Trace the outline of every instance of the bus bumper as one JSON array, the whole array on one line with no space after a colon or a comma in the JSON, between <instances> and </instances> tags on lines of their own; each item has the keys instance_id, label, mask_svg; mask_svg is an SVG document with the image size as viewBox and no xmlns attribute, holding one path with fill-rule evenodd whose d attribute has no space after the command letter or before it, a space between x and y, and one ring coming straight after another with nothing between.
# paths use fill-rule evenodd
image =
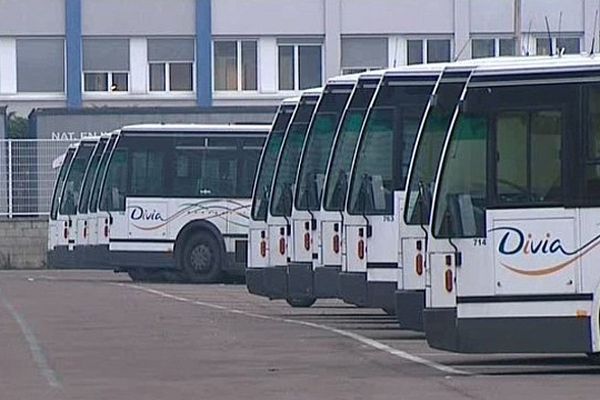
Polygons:
<instances>
[{"instance_id":1,"label":"bus bumper","mask_svg":"<svg viewBox=\"0 0 600 400\"><path fill-rule=\"evenodd\" d=\"M397 288L397 282L373 281L367 281L367 290L368 306L374 308L379 308L385 310L389 315L395 315L395 300L394 295Z\"/></svg>"},{"instance_id":2,"label":"bus bumper","mask_svg":"<svg viewBox=\"0 0 600 400\"><path fill-rule=\"evenodd\" d=\"M272 300L277 299L287 299L287 266L275 266L273 267L266 267L263 272L265 295Z\"/></svg>"},{"instance_id":3,"label":"bus bumper","mask_svg":"<svg viewBox=\"0 0 600 400\"><path fill-rule=\"evenodd\" d=\"M344 302L362 307L368 306L367 281L367 276L366 272L341 272L339 275L339 281L340 297Z\"/></svg>"},{"instance_id":4,"label":"bus bumper","mask_svg":"<svg viewBox=\"0 0 600 400\"><path fill-rule=\"evenodd\" d=\"M395 295L396 315L401 328L416 331L423 331L423 311L425 307L425 290L396 290Z\"/></svg>"},{"instance_id":5,"label":"bus bumper","mask_svg":"<svg viewBox=\"0 0 600 400\"><path fill-rule=\"evenodd\" d=\"M300 298L310 298L314 297L313 292L313 278L312 263L289 263L288 269L287 298L295 299Z\"/></svg>"},{"instance_id":6,"label":"bus bumper","mask_svg":"<svg viewBox=\"0 0 600 400\"><path fill-rule=\"evenodd\" d=\"M172 269L176 267L173 253L169 252L129 251L110 251L109 259L111 268L123 269L132 268L157 268Z\"/></svg>"},{"instance_id":7,"label":"bus bumper","mask_svg":"<svg viewBox=\"0 0 600 400\"><path fill-rule=\"evenodd\" d=\"M93 245L85 246L84 257L89 261L85 262L90 265L94 268L103 269L111 269L112 267L110 260L111 258L111 254L109 250L109 246L107 244L103 245Z\"/></svg>"},{"instance_id":8,"label":"bus bumper","mask_svg":"<svg viewBox=\"0 0 600 400\"><path fill-rule=\"evenodd\" d=\"M314 270L314 287L313 291L316 298L339 298L339 275L341 271L341 266L337 265L327 265L329 266L317 267Z\"/></svg>"},{"instance_id":9,"label":"bus bumper","mask_svg":"<svg viewBox=\"0 0 600 400\"><path fill-rule=\"evenodd\" d=\"M246 285L249 293L260 296L266 297L267 293L265 285L264 274L264 268L247 268L245 272L246 278Z\"/></svg>"},{"instance_id":10,"label":"bus bumper","mask_svg":"<svg viewBox=\"0 0 600 400\"><path fill-rule=\"evenodd\" d=\"M67 246L57 246L52 250L48 250L48 267L52 269L62 269L75 268L77 263L73 251L69 250Z\"/></svg>"},{"instance_id":11,"label":"bus bumper","mask_svg":"<svg viewBox=\"0 0 600 400\"><path fill-rule=\"evenodd\" d=\"M508 317L486 318L457 318L457 308L441 308L439 309L425 309L423 316L424 327L428 344L433 348L462 353L586 353L592 351L591 328L591 321L589 317Z\"/></svg>"}]
</instances>

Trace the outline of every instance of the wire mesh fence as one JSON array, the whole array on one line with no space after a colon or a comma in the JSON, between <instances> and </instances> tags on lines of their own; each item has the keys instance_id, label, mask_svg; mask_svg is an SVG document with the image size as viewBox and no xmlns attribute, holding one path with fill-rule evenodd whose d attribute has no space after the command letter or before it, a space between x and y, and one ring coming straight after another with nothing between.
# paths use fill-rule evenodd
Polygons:
<instances>
[{"instance_id":1,"label":"wire mesh fence","mask_svg":"<svg viewBox=\"0 0 600 400\"><path fill-rule=\"evenodd\" d=\"M0 141L0 217L35 216L49 215L51 199L55 181L60 165L55 162L65 152L71 141L67 140L32 139L6 139Z\"/></svg>"}]
</instances>

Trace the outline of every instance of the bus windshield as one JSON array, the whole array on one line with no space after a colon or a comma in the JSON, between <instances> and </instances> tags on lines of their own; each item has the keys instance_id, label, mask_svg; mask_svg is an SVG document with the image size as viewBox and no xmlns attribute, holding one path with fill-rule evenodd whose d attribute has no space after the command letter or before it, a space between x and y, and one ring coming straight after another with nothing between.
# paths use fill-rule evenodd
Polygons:
<instances>
[{"instance_id":1,"label":"bus windshield","mask_svg":"<svg viewBox=\"0 0 600 400\"><path fill-rule=\"evenodd\" d=\"M310 120L318 100L318 96L303 96L300 101L287 132L283 147L279 156L277 171L275 175L270 207L271 214L274 216L290 216L293 202L293 186L300 157L303 144Z\"/></svg>"},{"instance_id":2,"label":"bus windshield","mask_svg":"<svg viewBox=\"0 0 600 400\"><path fill-rule=\"evenodd\" d=\"M442 78L431 103L431 107L419 139L407 188L405 204L407 204L404 217L405 221L408 225L428 225L431 206L431 201L433 186L435 182L437 170L443 146L454 112L469 76L469 72L446 72Z\"/></svg>"},{"instance_id":3,"label":"bus windshield","mask_svg":"<svg viewBox=\"0 0 600 400\"><path fill-rule=\"evenodd\" d=\"M90 194L89 207L89 212L94 213L98 210L98 204L99 194L105 175L111 153L117 138L117 134L112 134L102 154L94 179L93 187Z\"/></svg>"},{"instance_id":4,"label":"bus windshield","mask_svg":"<svg viewBox=\"0 0 600 400\"><path fill-rule=\"evenodd\" d=\"M368 115L366 123L359 142L350 183L348 203L348 213L355 215L391 215L394 210L394 191L404 189L408 166L415 139L424 110L434 86L435 80L424 81L420 78L421 84L399 80L390 76L382 82L373 106Z\"/></svg>"},{"instance_id":5,"label":"bus windshield","mask_svg":"<svg viewBox=\"0 0 600 400\"><path fill-rule=\"evenodd\" d=\"M328 211L343 211L346 199L348 183L348 176L351 168L353 156L367 110L377 86L377 81L366 83L359 81L350 101L348 108L343 118L333 151L328 169L328 173L324 191L324 195L323 208Z\"/></svg>"},{"instance_id":6,"label":"bus windshield","mask_svg":"<svg viewBox=\"0 0 600 400\"><path fill-rule=\"evenodd\" d=\"M96 143L92 142L81 142L74 157L68 172L62 191L59 210L60 214L65 215L75 215L78 208L78 202L83 178L90 159L91 154L95 147Z\"/></svg>"},{"instance_id":7,"label":"bus windshield","mask_svg":"<svg viewBox=\"0 0 600 400\"><path fill-rule=\"evenodd\" d=\"M64 158L58 175L53 194L51 205L51 219L54 220L56 219L61 198L63 185L75 151L75 148L68 148Z\"/></svg>"},{"instance_id":8,"label":"bus windshield","mask_svg":"<svg viewBox=\"0 0 600 400\"><path fill-rule=\"evenodd\" d=\"M91 159L88 165L83 182L82 187L81 193L79 201L79 207L78 212L82 214L87 213L91 189L93 185L94 178L96 174L100 159L104 150L107 140L106 138L100 138L92 154Z\"/></svg>"},{"instance_id":9,"label":"bus windshield","mask_svg":"<svg viewBox=\"0 0 600 400\"><path fill-rule=\"evenodd\" d=\"M265 221L267 216L268 204L271 186L277 159L279 153L283 142L284 136L294 111L295 105L283 105L280 109L278 113L264 150L258 169L252 209L252 218L256 221Z\"/></svg>"},{"instance_id":10,"label":"bus windshield","mask_svg":"<svg viewBox=\"0 0 600 400\"><path fill-rule=\"evenodd\" d=\"M306 138L299 169L295 198L295 205L297 210L309 210L314 211L319 210L327 163L330 153L335 133L347 102L353 88L351 85L339 85L326 87L320 101Z\"/></svg>"}]
</instances>

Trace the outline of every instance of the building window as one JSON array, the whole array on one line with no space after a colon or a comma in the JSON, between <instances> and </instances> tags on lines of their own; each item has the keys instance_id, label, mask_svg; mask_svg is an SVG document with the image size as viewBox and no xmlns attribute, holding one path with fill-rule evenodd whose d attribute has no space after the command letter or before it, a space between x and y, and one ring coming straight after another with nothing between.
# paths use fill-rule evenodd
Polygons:
<instances>
[{"instance_id":1,"label":"building window","mask_svg":"<svg viewBox=\"0 0 600 400\"><path fill-rule=\"evenodd\" d=\"M149 76L149 88L150 92L192 92L194 87L194 70L195 52L193 39L148 39L148 46Z\"/></svg>"},{"instance_id":2,"label":"building window","mask_svg":"<svg viewBox=\"0 0 600 400\"><path fill-rule=\"evenodd\" d=\"M122 39L90 38L83 40L83 70L84 92L129 92L129 39Z\"/></svg>"},{"instance_id":3,"label":"building window","mask_svg":"<svg viewBox=\"0 0 600 400\"><path fill-rule=\"evenodd\" d=\"M65 89L64 79L65 73L65 67L64 39L60 38L48 38L38 39L18 38L16 44L17 92L39 92L64 93Z\"/></svg>"},{"instance_id":4,"label":"building window","mask_svg":"<svg viewBox=\"0 0 600 400\"><path fill-rule=\"evenodd\" d=\"M302 45L280 44L278 48L279 84L279 90L283 91L288 90L301 90L322 86L322 45Z\"/></svg>"},{"instance_id":5,"label":"building window","mask_svg":"<svg viewBox=\"0 0 600 400\"><path fill-rule=\"evenodd\" d=\"M579 54L581 50L581 42L580 38L576 37L560 37L562 38L553 37L549 39L548 37L540 37L536 39L536 55L550 55L550 46L552 46L552 53L555 54L561 52L564 54Z\"/></svg>"},{"instance_id":6,"label":"building window","mask_svg":"<svg viewBox=\"0 0 600 400\"><path fill-rule=\"evenodd\" d=\"M365 37L353 38L347 38L343 37L341 41L341 58L342 74L350 74L386 68L388 65L388 38L370 38Z\"/></svg>"},{"instance_id":7,"label":"building window","mask_svg":"<svg viewBox=\"0 0 600 400\"><path fill-rule=\"evenodd\" d=\"M257 41L214 41L214 78L215 90L220 91L256 91L258 87L257 72L258 68Z\"/></svg>"},{"instance_id":8,"label":"building window","mask_svg":"<svg viewBox=\"0 0 600 400\"><path fill-rule=\"evenodd\" d=\"M407 41L407 65L426 63L447 62L451 61L451 41L448 39L411 39Z\"/></svg>"},{"instance_id":9,"label":"building window","mask_svg":"<svg viewBox=\"0 0 600 400\"><path fill-rule=\"evenodd\" d=\"M515 40L512 38L475 38L471 40L472 56L473 59L479 58L503 56L514 56L516 48L515 45Z\"/></svg>"}]
</instances>

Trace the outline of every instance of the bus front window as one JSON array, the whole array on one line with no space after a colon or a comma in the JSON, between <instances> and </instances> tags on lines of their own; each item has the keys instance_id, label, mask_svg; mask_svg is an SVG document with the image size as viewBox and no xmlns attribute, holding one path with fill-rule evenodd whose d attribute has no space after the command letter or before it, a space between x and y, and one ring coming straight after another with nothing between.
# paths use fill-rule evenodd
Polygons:
<instances>
[{"instance_id":1,"label":"bus front window","mask_svg":"<svg viewBox=\"0 0 600 400\"><path fill-rule=\"evenodd\" d=\"M82 182L90 157L95 145L94 143L82 143L78 149L72 162L63 187L59 210L60 214L65 215L72 215L76 214L78 206L78 201Z\"/></svg>"}]
</instances>

